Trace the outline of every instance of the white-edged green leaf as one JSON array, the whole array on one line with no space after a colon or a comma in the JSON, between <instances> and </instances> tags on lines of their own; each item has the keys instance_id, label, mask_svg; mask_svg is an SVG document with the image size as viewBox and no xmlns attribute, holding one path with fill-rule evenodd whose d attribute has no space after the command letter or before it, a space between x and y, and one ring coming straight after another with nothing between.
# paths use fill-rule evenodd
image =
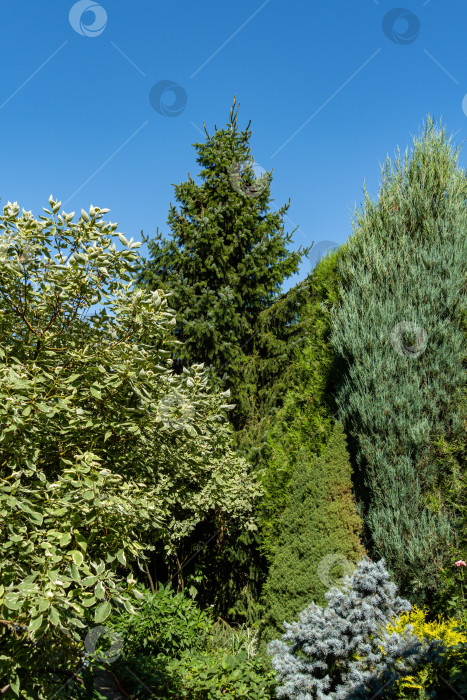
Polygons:
<instances>
[{"instance_id":1,"label":"white-edged green leaf","mask_svg":"<svg viewBox=\"0 0 467 700\"><path fill-rule=\"evenodd\" d=\"M49 611L49 619L51 623L55 626L58 625L59 619L59 614L57 609L53 606L52 605Z\"/></svg>"},{"instance_id":2,"label":"white-edged green leaf","mask_svg":"<svg viewBox=\"0 0 467 700\"><path fill-rule=\"evenodd\" d=\"M85 597L81 598L81 604L85 607L90 607L94 605L97 601L94 595L93 595L89 597Z\"/></svg>"},{"instance_id":3,"label":"white-edged green leaf","mask_svg":"<svg viewBox=\"0 0 467 700\"><path fill-rule=\"evenodd\" d=\"M81 578L78 570L75 564L72 561L71 566L71 576L75 582L80 583L81 583Z\"/></svg>"},{"instance_id":4,"label":"white-edged green leaf","mask_svg":"<svg viewBox=\"0 0 467 700\"><path fill-rule=\"evenodd\" d=\"M64 533L61 537L59 541L60 546L63 547L67 546L71 541L72 538L70 533Z\"/></svg>"},{"instance_id":5,"label":"white-edged green leaf","mask_svg":"<svg viewBox=\"0 0 467 700\"><path fill-rule=\"evenodd\" d=\"M41 625L43 620L43 616L39 615L38 617L32 619L32 620L29 626L29 630L32 631L36 631Z\"/></svg>"},{"instance_id":6,"label":"white-edged green leaf","mask_svg":"<svg viewBox=\"0 0 467 700\"><path fill-rule=\"evenodd\" d=\"M96 623L100 623L104 621L109 615L111 611L111 606L109 602L105 601L96 608L95 613L94 619Z\"/></svg>"},{"instance_id":7,"label":"white-edged green leaf","mask_svg":"<svg viewBox=\"0 0 467 700\"><path fill-rule=\"evenodd\" d=\"M80 566L83 562L84 558L82 553L78 550L72 550L71 554L73 561L76 566Z\"/></svg>"},{"instance_id":8,"label":"white-edged green leaf","mask_svg":"<svg viewBox=\"0 0 467 700\"><path fill-rule=\"evenodd\" d=\"M24 601L16 596L11 595L6 595L4 599L4 603L8 609L13 610L17 610L21 609L22 606Z\"/></svg>"},{"instance_id":9,"label":"white-edged green leaf","mask_svg":"<svg viewBox=\"0 0 467 700\"><path fill-rule=\"evenodd\" d=\"M117 558L120 563L124 565L128 564L127 563L124 551L123 550L119 550L117 553Z\"/></svg>"},{"instance_id":10,"label":"white-edged green leaf","mask_svg":"<svg viewBox=\"0 0 467 700\"><path fill-rule=\"evenodd\" d=\"M48 598L44 598L39 602L38 609L41 612L43 612L49 608L51 604L49 599Z\"/></svg>"},{"instance_id":11,"label":"white-edged green leaf","mask_svg":"<svg viewBox=\"0 0 467 700\"><path fill-rule=\"evenodd\" d=\"M102 397L101 393L99 389L93 386L91 386L90 389L91 394L96 398L101 399Z\"/></svg>"},{"instance_id":12,"label":"white-edged green leaf","mask_svg":"<svg viewBox=\"0 0 467 700\"><path fill-rule=\"evenodd\" d=\"M94 589L94 593L97 599L102 600L105 598L105 590L103 585L101 581L99 581L96 585Z\"/></svg>"}]
</instances>

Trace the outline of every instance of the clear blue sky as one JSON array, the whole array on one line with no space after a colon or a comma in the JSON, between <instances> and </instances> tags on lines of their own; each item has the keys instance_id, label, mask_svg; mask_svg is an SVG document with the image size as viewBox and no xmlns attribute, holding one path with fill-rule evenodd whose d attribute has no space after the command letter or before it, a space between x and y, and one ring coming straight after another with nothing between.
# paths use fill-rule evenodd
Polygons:
<instances>
[{"instance_id":1,"label":"clear blue sky","mask_svg":"<svg viewBox=\"0 0 467 700\"><path fill-rule=\"evenodd\" d=\"M11 199L38 216L51 193L71 211L95 205L112 209L107 218L120 224L119 230L139 241L141 229L152 235L157 225L166 233L169 202L174 201L172 185L198 173L192 143L201 138L203 120L210 131L225 124L235 92L240 103L240 124L252 120L254 160L265 169L274 168L273 196L277 207L291 198L289 229L299 226L294 238L296 246L331 241L340 244L350 236L353 205L361 201L363 181L374 196L379 180L379 163L399 145L404 150L429 112L443 121L459 143L467 138L467 3L463 0L401 0L402 9L387 0L238 0L232 4L213 0L172 2L107 0L77 4L67 0L15 0L2 6L0 110L1 138L0 194L2 206ZM154 84L169 80L180 86L178 116L163 116L152 107L149 96ZM305 277L310 268L309 259L285 288ZM163 93L161 105L170 106L174 93ZM465 167L467 158L464 150L460 163Z\"/></svg>"}]
</instances>

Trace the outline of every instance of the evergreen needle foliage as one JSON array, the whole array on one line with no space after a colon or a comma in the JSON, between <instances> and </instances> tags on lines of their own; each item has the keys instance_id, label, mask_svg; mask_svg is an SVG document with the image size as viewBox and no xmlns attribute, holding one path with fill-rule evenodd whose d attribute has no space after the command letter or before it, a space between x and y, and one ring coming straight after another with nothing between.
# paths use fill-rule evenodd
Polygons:
<instances>
[{"instance_id":1,"label":"evergreen needle foliage","mask_svg":"<svg viewBox=\"0 0 467 700\"><path fill-rule=\"evenodd\" d=\"M337 588L330 589L325 595L328 602L327 608L320 607L313 602L300 613L298 621L291 624L285 623L286 631L281 640L272 641L268 646L280 685L277 690L277 696L295 700L346 700L369 699L401 675L407 675L423 660L435 658L439 644L438 639L425 646L414 636L410 625L402 632L389 633L386 628L394 618L412 607L409 601L396 596L397 587L390 579L384 560L373 562L365 556L359 563L352 576L345 577L342 591Z\"/></svg>"},{"instance_id":2,"label":"evergreen needle foliage","mask_svg":"<svg viewBox=\"0 0 467 700\"><path fill-rule=\"evenodd\" d=\"M384 557L400 589L420 605L435 595L439 582L439 570L447 562L454 535L455 515L446 500L446 486L452 479L454 459L441 461L432 443L445 438L450 442L463 433L465 414L461 401L465 378L462 360L465 353L465 333L461 327L466 297L467 229L466 182L465 173L457 164L459 150L452 147L444 132L429 118L423 132L414 142L413 151L384 166L378 199L374 204L365 189L365 206L357 214L353 234L338 263L341 301L331 314L333 345L347 368L337 396L340 417L355 446L357 470L366 511L366 522L372 534L375 553Z\"/></svg>"},{"instance_id":3,"label":"evergreen needle foliage","mask_svg":"<svg viewBox=\"0 0 467 700\"><path fill-rule=\"evenodd\" d=\"M280 517L284 511L290 491L290 483L297 466L300 452L305 451L306 455L321 454L332 431L336 409L333 395L338 374L333 347L330 342L330 308L338 299L337 261L340 250L322 259L307 279L288 292L287 298L274 304L268 312L269 317L286 324L284 312L279 307L289 301L285 311L289 319L292 300L295 304L295 322L287 325L288 335L283 342L283 355L277 365L280 369L275 376L271 371L269 382L264 382L264 391L258 402L257 423L246 428L242 446L250 442L249 458L261 474L264 493L259 508L263 551L270 560L277 546ZM269 363L263 359L263 369Z\"/></svg>"},{"instance_id":4,"label":"evergreen needle foliage","mask_svg":"<svg viewBox=\"0 0 467 700\"><path fill-rule=\"evenodd\" d=\"M249 396L254 394L254 387L246 386L242 373L246 355L254 353L258 316L278 298L283 281L297 271L303 252L288 252L291 234L285 234L283 218L289 207L289 203L274 211L270 210L272 172L255 179L252 165L249 124L243 131L238 126L238 108L234 101L226 128L207 135L207 142L194 144L198 155L197 162L202 168L198 185L192 177L174 188L179 210L171 204L168 222L172 233L171 240L162 239L160 232L148 244L151 257L140 269L138 284L154 289L168 289L172 294L170 303L177 313L176 338L183 342L175 358L178 368L200 362L212 367L219 378L224 377L224 388L230 387L237 407L232 419L236 427L243 425L249 412Z\"/></svg>"},{"instance_id":5,"label":"evergreen needle foliage","mask_svg":"<svg viewBox=\"0 0 467 700\"><path fill-rule=\"evenodd\" d=\"M304 251L289 251L292 234L285 233L284 218L290 203L275 210L271 208L272 172L255 179L250 142L252 133L248 125L242 131L238 122L238 107L234 102L225 128L206 134L206 142L194 144L200 169L198 182L189 176L188 180L174 187L177 206L171 205L168 220L171 233L170 239L164 239L159 232L148 243L150 257L140 268L136 283L141 287L170 292L170 305L178 314L173 336L184 344L177 346L173 355L175 372L194 363L204 363L211 371L211 379L224 389L230 389L229 418L237 431L237 443L241 444L243 427L254 426L281 392L274 393L275 382L286 365L297 308L303 295L280 297L281 287L285 279L297 271ZM196 563L197 573L189 580L195 565L187 572L187 582L203 597L199 582L219 613L233 619L249 608L260 587L261 565L254 534L237 531L219 541L214 557L211 548L204 549ZM202 544L223 524L221 519L199 530L189 549ZM277 302L275 313L268 313Z\"/></svg>"},{"instance_id":6,"label":"evergreen needle foliage","mask_svg":"<svg viewBox=\"0 0 467 700\"><path fill-rule=\"evenodd\" d=\"M336 423L324 452L320 457L312 456L304 448L299 457L292 482L287 506L280 521L278 546L270 568L264 591L265 626L262 632L262 642L270 640L279 634L284 620L293 618L312 600L325 604L324 594L327 589L326 580L319 567L328 563L329 567L328 576L333 568L332 559L339 570L343 562L353 570L365 551L360 541L361 520L356 513L352 491L350 459L346 447L345 436L341 424Z\"/></svg>"}]
</instances>

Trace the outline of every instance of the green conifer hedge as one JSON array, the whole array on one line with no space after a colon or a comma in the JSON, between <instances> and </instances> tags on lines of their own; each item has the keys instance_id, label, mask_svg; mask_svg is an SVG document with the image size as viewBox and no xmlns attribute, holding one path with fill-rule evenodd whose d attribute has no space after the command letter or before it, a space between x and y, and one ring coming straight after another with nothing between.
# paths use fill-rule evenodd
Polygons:
<instances>
[{"instance_id":1,"label":"green conifer hedge","mask_svg":"<svg viewBox=\"0 0 467 700\"><path fill-rule=\"evenodd\" d=\"M362 522L356 512L351 480L351 467L342 424L335 423L327 445L321 456L311 455L305 446L300 452L290 489L288 502L280 521L280 534L263 593L264 623L261 635L262 646L282 633L284 620L292 620L313 601L323 606L325 599L324 594L335 579L352 573L358 561L365 553L360 537Z\"/></svg>"},{"instance_id":2,"label":"green conifer hedge","mask_svg":"<svg viewBox=\"0 0 467 700\"><path fill-rule=\"evenodd\" d=\"M433 445L440 437L452 441L464 431L465 411L461 402L466 376L461 362L465 353L465 331L461 328L466 298L467 232L466 173L457 165L459 150L453 147L445 133L430 117L421 135L415 139L412 151L398 156L394 164L387 159L377 200L373 203L365 189L365 204L356 217L354 232L338 262L341 300L331 313L332 333L331 342L346 368L337 396L340 417L355 446L357 469L364 484L365 520L372 534L373 556L384 557L401 591L419 605L431 601L439 586L439 570L447 561L456 526L453 510L439 485L448 483L454 476L453 460L440 460Z\"/></svg>"}]
</instances>

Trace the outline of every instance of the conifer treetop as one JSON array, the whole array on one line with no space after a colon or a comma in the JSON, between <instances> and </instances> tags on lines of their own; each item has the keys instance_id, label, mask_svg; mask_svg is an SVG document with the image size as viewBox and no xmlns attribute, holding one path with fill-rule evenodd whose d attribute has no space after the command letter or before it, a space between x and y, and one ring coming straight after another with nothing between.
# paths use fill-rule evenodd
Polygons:
<instances>
[{"instance_id":1,"label":"conifer treetop","mask_svg":"<svg viewBox=\"0 0 467 700\"><path fill-rule=\"evenodd\" d=\"M205 126L206 141L194 144L200 169L197 181L189 175L187 180L174 186L176 205L170 204L168 223L171 230L171 237L165 240L159 232L147 245L152 258L142 264L137 283L153 289L160 288L171 292L171 305L177 313L176 338L182 342L179 357L174 358L178 368L202 361L221 377L226 373L224 388L231 388L233 401L244 406L238 410L246 416L250 401L245 392L245 381L237 378L246 356L255 352L258 317L279 298L283 281L297 272L302 258L306 251L289 249L292 234L285 231L284 218L290 203L272 210L271 190L272 172L266 172L256 178L251 157L250 121L244 130L238 124L238 105L235 98L230 110L227 126L210 135Z\"/></svg>"}]
</instances>

